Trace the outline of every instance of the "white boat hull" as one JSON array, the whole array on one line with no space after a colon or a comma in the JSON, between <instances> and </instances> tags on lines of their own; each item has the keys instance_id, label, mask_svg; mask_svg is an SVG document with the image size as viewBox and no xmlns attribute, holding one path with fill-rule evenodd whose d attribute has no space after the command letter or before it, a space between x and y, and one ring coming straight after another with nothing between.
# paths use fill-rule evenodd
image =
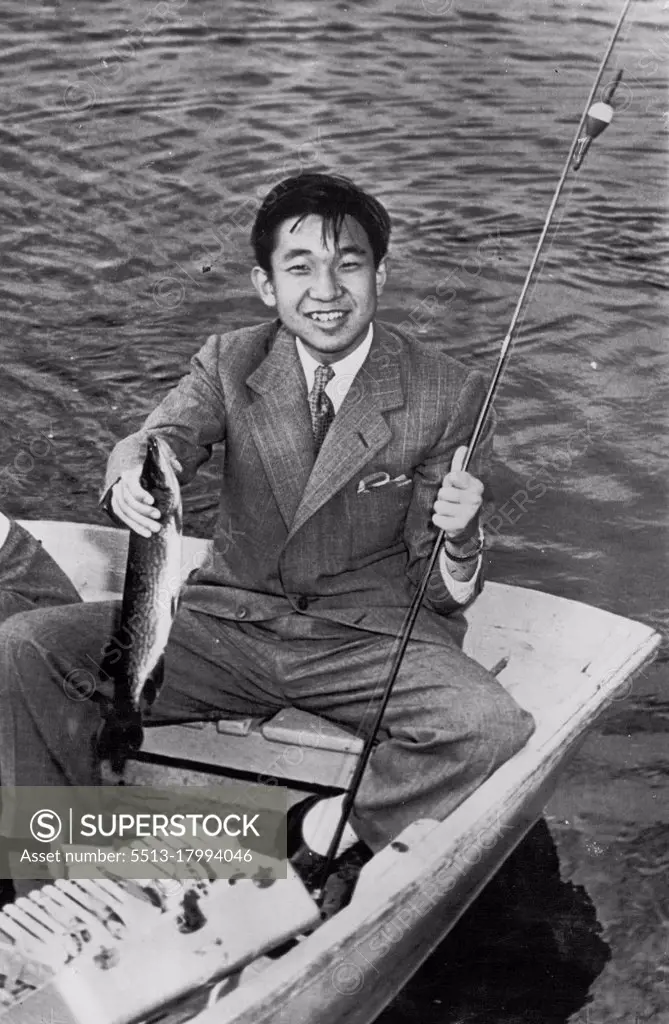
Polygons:
<instances>
[{"instance_id":1,"label":"white boat hull","mask_svg":"<svg viewBox=\"0 0 669 1024\"><path fill-rule=\"evenodd\" d=\"M542 812L559 773L598 715L612 700L628 692L632 676L654 657L660 638L650 627L564 598L490 582L466 614L470 626L464 649L488 668L508 659L498 678L520 704L534 714L537 729L524 749L499 769L445 821L417 821L364 868L351 904L281 957L245 971L237 987L196 1019L201 1024L370 1024L459 919ZM127 535L109 528L49 522L25 522L69 575L86 601L114 596L122 589ZM196 565L208 542L188 537L183 550L184 577Z\"/></svg>"}]
</instances>

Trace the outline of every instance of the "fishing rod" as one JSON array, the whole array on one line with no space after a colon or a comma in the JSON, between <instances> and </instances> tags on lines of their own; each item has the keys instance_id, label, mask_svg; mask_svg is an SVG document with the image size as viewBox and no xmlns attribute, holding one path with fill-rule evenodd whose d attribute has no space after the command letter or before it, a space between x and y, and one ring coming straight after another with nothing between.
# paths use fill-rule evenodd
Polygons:
<instances>
[{"instance_id":1,"label":"fishing rod","mask_svg":"<svg viewBox=\"0 0 669 1024\"><path fill-rule=\"evenodd\" d=\"M594 138L601 134L612 120L613 111L611 101L622 76L621 70L605 91L601 101L594 102L601 80L631 4L632 0L626 0L599 67L556 187L502 346L498 360L473 430L461 470L466 471L479 442L510 354L513 336L528 295L552 220L570 170L579 169ZM344 798L338 824L327 851L316 891L322 898L324 885L329 875L368 763L427 588L445 538L445 531L440 528L419 586L415 593L403 624L381 700Z\"/></svg>"}]
</instances>

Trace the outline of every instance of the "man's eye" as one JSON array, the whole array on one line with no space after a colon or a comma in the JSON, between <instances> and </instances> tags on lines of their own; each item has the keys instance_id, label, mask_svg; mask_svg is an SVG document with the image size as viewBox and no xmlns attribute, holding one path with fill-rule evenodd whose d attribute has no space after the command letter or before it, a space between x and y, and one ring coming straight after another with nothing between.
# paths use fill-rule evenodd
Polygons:
<instances>
[{"instance_id":1,"label":"man's eye","mask_svg":"<svg viewBox=\"0 0 669 1024\"><path fill-rule=\"evenodd\" d=\"M291 266L287 268L289 272L305 273L309 271L309 267L305 264L296 264Z\"/></svg>"},{"instance_id":2,"label":"man's eye","mask_svg":"<svg viewBox=\"0 0 669 1024\"><path fill-rule=\"evenodd\" d=\"M360 268L362 264L357 261L353 261L349 260L344 262L340 265L340 269L348 270L349 269L355 269Z\"/></svg>"}]
</instances>

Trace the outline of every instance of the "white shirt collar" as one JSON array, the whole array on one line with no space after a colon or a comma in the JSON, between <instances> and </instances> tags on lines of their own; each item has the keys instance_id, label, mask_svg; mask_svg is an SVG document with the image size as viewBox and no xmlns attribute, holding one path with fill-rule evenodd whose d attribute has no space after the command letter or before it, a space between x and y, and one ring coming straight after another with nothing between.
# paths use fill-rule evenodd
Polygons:
<instances>
[{"instance_id":1,"label":"white shirt collar","mask_svg":"<svg viewBox=\"0 0 669 1024\"><path fill-rule=\"evenodd\" d=\"M341 405L355 377L361 368L370 351L373 338L373 323L370 323L366 337L360 345L347 356L331 364L335 375L327 384L325 390L332 402L336 413ZM313 388L316 369L321 364L306 348L300 338L296 337L296 345L305 376L308 393Z\"/></svg>"}]
</instances>

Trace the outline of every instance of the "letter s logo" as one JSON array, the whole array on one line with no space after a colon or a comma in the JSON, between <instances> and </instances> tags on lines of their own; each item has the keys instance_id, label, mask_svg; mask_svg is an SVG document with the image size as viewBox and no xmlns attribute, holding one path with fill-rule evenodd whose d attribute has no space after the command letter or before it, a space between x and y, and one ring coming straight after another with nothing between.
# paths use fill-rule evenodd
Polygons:
<instances>
[{"instance_id":1,"label":"letter s logo","mask_svg":"<svg viewBox=\"0 0 669 1024\"><path fill-rule=\"evenodd\" d=\"M62 830L62 822L58 814L52 810L48 809L43 809L34 813L30 821L30 831L32 835L37 841L47 843L51 842L59 836Z\"/></svg>"}]
</instances>

